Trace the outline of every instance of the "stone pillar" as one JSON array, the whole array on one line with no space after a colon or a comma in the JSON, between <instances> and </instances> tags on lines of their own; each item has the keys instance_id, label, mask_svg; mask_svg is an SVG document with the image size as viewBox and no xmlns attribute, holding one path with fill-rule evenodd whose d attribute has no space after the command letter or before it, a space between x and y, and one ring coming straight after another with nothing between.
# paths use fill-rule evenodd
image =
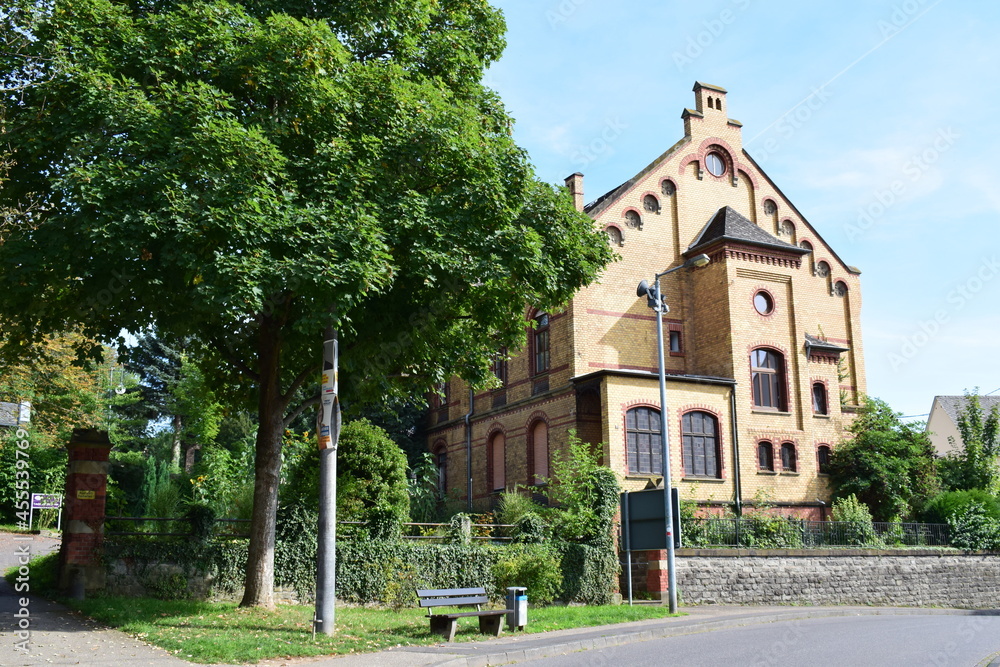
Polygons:
<instances>
[{"instance_id":1,"label":"stone pillar","mask_svg":"<svg viewBox=\"0 0 1000 667\"><path fill-rule=\"evenodd\" d=\"M646 552L648 560L646 576L646 590L651 599L658 599L662 602L667 602L669 598L669 576L667 550L651 550Z\"/></svg>"},{"instance_id":2,"label":"stone pillar","mask_svg":"<svg viewBox=\"0 0 1000 667\"><path fill-rule=\"evenodd\" d=\"M107 432L94 429L74 429L68 448L68 469L66 482L63 524L63 535L60 553L60 588L75 594L82 594L84 590L93 590L103 588L105 575L101 560L104 524L109 454L112 446Z\"/></svg>"}]
</instances>

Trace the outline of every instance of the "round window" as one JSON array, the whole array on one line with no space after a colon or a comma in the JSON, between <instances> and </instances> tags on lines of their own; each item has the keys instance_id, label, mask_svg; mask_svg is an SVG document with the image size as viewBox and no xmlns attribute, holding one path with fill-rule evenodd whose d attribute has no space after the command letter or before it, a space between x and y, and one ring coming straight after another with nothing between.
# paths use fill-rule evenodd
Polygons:
<instances>
[{"instance_id":1,"label":"round window","mask_svg":"<svg viewBox=\"0 0 1000 667\"><path fill-rule=\"evenodd\" d=\"M722 156L716 152L712 152L707 155L705 161L707 170L713 175L717 177L722 176L725 171L725 162Z\"/></svg>"},{"instance_id":2,"label":"round window","mask_svg":"<svg viewBox=\"0 0 1000 667\"><path fill-rule=\"evenodd\" d=\"M768 315L772 313L774 309L774 303L772 297L766 292L760 291L755 294L753 301L755 309L762 315Z\"/></svg>"}]
</instances>

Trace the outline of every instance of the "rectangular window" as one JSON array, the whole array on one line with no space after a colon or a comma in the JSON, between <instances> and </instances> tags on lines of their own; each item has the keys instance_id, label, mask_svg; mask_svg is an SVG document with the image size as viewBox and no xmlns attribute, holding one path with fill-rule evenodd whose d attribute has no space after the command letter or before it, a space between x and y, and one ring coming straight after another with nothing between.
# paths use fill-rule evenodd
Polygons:
<instances>
[{"instance_id":1,"label":"rectangular window","mask_svg":"<svg viewBox=\"0 0 1000 667\"><path fill-rule=\"evenodd\" d=\"M669 333L669 350L671 354L678 354L682 353L681 338L681 331L670 330Z\"/></svg>"},{"instance_id":2,"label":"rectangular window","mask_svg":"<svg viewBox=\"0 0 1000 667\"><path fill-rule=\"evenodd\" d=\"M651 408L640 407L629 410L626 414L626 422L628 461L628 474L662 474L662 448L660 426L660 412Z\"/></svg>"}]
</instances>

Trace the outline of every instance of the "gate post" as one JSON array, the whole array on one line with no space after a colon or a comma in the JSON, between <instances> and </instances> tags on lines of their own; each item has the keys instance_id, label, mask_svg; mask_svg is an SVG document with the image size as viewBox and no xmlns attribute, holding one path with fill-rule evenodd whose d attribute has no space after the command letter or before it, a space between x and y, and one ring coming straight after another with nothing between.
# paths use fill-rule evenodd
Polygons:
<instances>
[{"instance_id":1,"label":"gate post","mask_svg":"<svg viewBox=\"0 0 1000 667\"><path fill-rule=\"evenodd\" d=\"M109 454L112 446L107 432L94 429L74 429L68 446L68 465L65 493L63 533L59 561L59 587L79 597L87 590L104 588L105 574L101 561L103 538Z\"/></svg>"}]
</instances>

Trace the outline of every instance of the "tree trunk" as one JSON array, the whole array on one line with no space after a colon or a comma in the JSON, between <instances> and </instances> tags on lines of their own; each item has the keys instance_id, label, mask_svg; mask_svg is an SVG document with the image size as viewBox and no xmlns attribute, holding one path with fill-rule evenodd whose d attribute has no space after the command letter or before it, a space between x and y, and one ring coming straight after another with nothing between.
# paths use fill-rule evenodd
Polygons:
<instances>
[{"instance_id":1,"label":"tree trunk","mask_svg":"<svg viewBox=\"0 0 1000 667\"><path fill-rule=\"evenodd\" d=\"M173 415L172 422L173 435L172 446L172 463L175 470L179 469L181 458L181 446L183 423L181 415Z\"/></svg>"},{"instance_id":2,"label":"tree trunk","mask_svg":"<svg viewBox=\"0 0 1000 667\"><path fill-rule=\"evenodd\" d=\"M244 594L240 606L261 606L273 610L275 526L280 475L283 420L286 402L282 397L280 382L280 351L279 325L270 318L263 318L258 346L259 394L258 412L259 424L255 449L255 485Z\"/></svg>"}]
</instances>

